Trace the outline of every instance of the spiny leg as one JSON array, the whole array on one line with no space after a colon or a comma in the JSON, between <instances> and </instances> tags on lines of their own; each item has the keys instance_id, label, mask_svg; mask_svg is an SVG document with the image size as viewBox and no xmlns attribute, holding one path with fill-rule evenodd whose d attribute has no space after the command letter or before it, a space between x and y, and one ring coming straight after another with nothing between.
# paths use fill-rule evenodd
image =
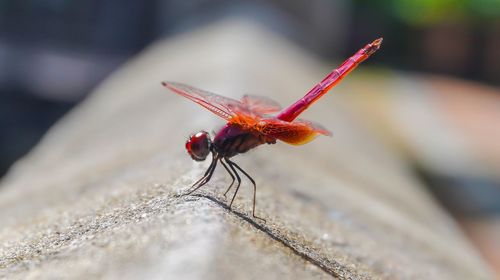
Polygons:
<instances>
[{"instance_id":1,"label":"spiny leg","mask_svg":"<svg viewBox=\"0 0 500 280\"><path fill-rule=\"evenodd\" d=\"M189 195L197 190L203 186L207 183L208 183L215 170L217 164L217 160L214 160L214 163L209 172L207 177L197 186L193 189L187 192L186 195Z\"/></svg>"},{"instance_id":2,"label":"spiny leg","mask_svg":"<svg viewBox=\"0 0 500 280\"><path fill-rule=\"evenodd\" d=\"M235 181L235 177L228 167L224 162L222 158L221 161L220 161L223 166L230 175L232 179L232 181L228 188L227 189L224 193L225 194L223 194L226 199L226 196L229 191L232 187Z\"/></svg>"},{"instance_id":3,"label":"spiny leg","mask_svg":"<svg viewBox=\"0 0 500 280\"><path fill-rule=\"evenodd\" d=\"M253 217L261 220L265 222L266 222L266 220L255 215L256 197L256 184L253 178L240 167L235 163L226 159L230 165L234 166L235 167L240 171L252 182L254 190L253 195L253 208L252 213Z\"/></svg>"},{"instance_id":4,"label":"spiny leg","mask_svg":"<svg viewBox=\"0 0 500 280\"><path fill-rule=\"evenodd\" d=\"M188 192L194 187L200 183L201 181L205 180L212 168L214 163L214 156L212 156L212 160L211 163L202 177L198 180L192 185L191 186L188 191Z\"/></svg>"},{"instance_id":5,"label":"spiny leg","mask_svg":"<svg viewBox=\"0 0 500 280\"><path fill-rule=\"evenodd\" d=\"M195 191L197 190L208 182L213 174L217 164L217 162L219 159L219 158L214 156L212 160L212 162L202 178L192 185L192 186L185 195L189 195Z\"/></svg>"},{"instance_id":6,"label":"spiny leg","mask_svg":"<svg viewBox=\"0 0 500 280\"><path fill-rule=\"evenodd\" d=\"M214 162L213 163L213 159L210 165L207 169L205 173L201 178L191 185L191 186L188 191L192 189L193 187L197 185L207 177L212 167Z\"/></svg>"},{"instance_id":7,"label":"spiny leg","mask_svg":"<svg viewBox=\"0 0 500 280\"><path fill-rule=\"evenodd\" d=\"M230 209L238 192L239 188L241 184L241 179L239 175L233 166L233 163L226 158L225 159L226 161L236 177L236 178L238 182L235 192L230 203L229 207Z\"/></svg>"}]
</instances>

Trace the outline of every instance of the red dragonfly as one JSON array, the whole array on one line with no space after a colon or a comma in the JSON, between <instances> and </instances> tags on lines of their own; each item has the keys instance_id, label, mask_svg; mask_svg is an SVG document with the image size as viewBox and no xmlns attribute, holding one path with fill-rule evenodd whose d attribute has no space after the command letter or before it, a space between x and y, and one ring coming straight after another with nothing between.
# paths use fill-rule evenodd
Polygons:
<instances>
[{"instance_id":1,"label":"red dragonfly","mask_svg":"<svg viewBox=\"0 0 500 280\"><path fill-rule=\"evenodd\" d=\"M279 104L270 98L257 96L246 95L239 101L202 90L184 84L172 82L162 82L163 85L172 91L197 103L227 121L226 125L220 129L212 140L208 132L202 131L190 136L186 143L187 153L196 161L203 161L212 153L212 161L202 178L193 184L185 195L189 195L210 181L210 180L219 161L233 179L223 196L231 190L236 178L237 182L236 189L228 206L231 207L238 192L241 182L240 171L253 183L253 205L252 214L254 218L260 218L255 215L256 184L253 178L234 162L230 159L238 154L244 153L262 144L274 144L278 140L294 145L301 145L313 140L318 134L330 136L330 132L321 126L310 121L296 119L300 114L338 83L351 71L380 48L383 38L379 38L358 51L316 85L303 97L287 108L283 110ZM278 115L271 116L274 112Z\"/></svg>"}]
</instances>

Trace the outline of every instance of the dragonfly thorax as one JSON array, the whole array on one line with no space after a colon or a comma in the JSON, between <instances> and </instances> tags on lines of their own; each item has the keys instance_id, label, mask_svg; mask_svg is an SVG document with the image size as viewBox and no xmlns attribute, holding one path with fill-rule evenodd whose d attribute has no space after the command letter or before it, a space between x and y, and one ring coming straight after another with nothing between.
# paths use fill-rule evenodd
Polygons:
<instances>
[{"instance_id":1,"label":"dragonfly thorax","mask_svg":"<svg viewBox=\"0 0 500 280\"><path fill-rule=\"evenodd\" d=\"M269 139L258 133L249 129L247 129L237 124L229 123L217 132L213 141L212 148L214 152L223 157L230 158L238 154L244 153L262 144L268 143L269 144L274 144L276 141L276 139Z\"/></svg>"},{"instance_id":2,"label":"dragonfly thorax","mask_svg":"<svg viewBox=\"0 0 500 280\"><path fill-rule=\"evenodd\" d=\"M190 136L186 143L186 149L188 153L192 158L193 160L198 161L204 161L208 155L211 151L212 141L211 141L209 133L205 131L201 131L197 133Z\"/></svg>"}]
</instances>

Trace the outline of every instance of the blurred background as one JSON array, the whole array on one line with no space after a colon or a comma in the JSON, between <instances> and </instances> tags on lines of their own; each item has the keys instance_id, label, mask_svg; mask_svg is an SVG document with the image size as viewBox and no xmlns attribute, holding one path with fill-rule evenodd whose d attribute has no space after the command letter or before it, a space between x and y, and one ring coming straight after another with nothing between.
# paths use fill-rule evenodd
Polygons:
<instances>
[{"instance_id":1,"label":"blurred background","mask_svg":"<svg viewBox=\"0 0 500 280\"><path fill-rule=\"evenodd\" d=\"M500 214L500 73L500 0L397 0L390 1L348 0L297 0L293 1L275 0L263 1L209 0L93 0L81 1L59 0L0 0L0 177L19 158L28 152L40 139L51 125L82 100L94 87L114 70L155 40L190 31L227 17L242 17L259 24L334 65L377 37L384 36L383 51L370 59L370 66L385 72L388 80L402 75L411 79L399 79L401 92L380 92L376 95L353 94L353 102L359 102L360 112L374 116L371 126L384 132L388 139L405 154L419 177L453 215L493 267L500 271Z\"/></svg>"}]
</instances>

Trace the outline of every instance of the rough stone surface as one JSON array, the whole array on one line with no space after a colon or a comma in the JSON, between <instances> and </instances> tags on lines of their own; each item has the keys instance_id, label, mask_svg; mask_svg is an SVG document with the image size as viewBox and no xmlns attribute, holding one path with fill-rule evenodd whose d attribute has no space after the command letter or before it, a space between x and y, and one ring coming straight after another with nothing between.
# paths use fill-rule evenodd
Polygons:
<instances>
[{"instance_id":1,"label":"rough stone surface","mask_svg":"<svg viewBox=\"0 0 500 280\"><path fill-rule=\"evenodd\" d=\"M32 152L13 167L3 181L0 191L0 277L12 279L275 279L380 279L489 279L491 274L449 217L440 209L407 168L404 161L354 114L342 95L332 94L313 106L304 116L322 123L335 133L333 138L322 137L303 147L288 146L282 143L262 147L234 159L258 181L257 212L267 223L251 219L251 186L246 180L232 210L221 193L230 181L222 169L217 171L214 179L195 196L178 196L205 171L208 163L195 163L188 158L183 147L186 136L193 131L221 126L223 122L204 109L163 89L160 80L179 81L236 98L246 93L267 94L285 105L299 97L327 73L336 63L321 64L300 50L252 25L235 21L230 21L153 45L102 84L90 97L55 126ZM363 82L356 70L335 92L349 91L353 84Z\"/></svg>"}]
</instances>

